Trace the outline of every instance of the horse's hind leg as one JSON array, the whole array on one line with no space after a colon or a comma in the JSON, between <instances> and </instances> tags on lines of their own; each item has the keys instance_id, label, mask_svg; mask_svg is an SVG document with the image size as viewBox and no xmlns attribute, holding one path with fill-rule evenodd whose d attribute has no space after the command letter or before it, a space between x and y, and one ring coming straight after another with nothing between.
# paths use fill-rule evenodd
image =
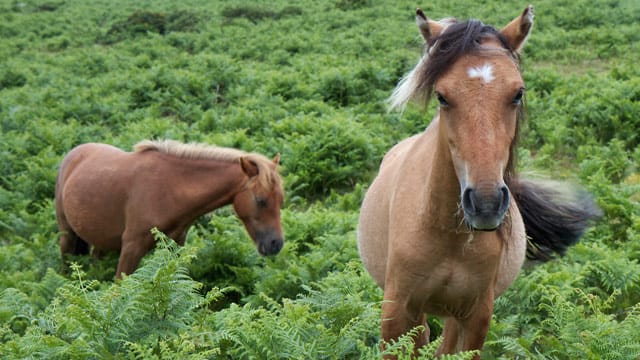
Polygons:
<instances>
[{"instance_id":1,"label":"horse's hind leg","mask_svg":"<svg viewBox=\"0 0 640 360\"><path fill-rule=\"evenodd\" d=\"M61 230L59 242L62 261L62 272L65 273L67 272L67 263L69 255L85 255L89 253L89 245L70 229L66 230Z\"/></svg>"},{"instance_id":2,"label":"horse's hind leg","mask_svg":"<svg viewBox=\"0 0 640 360\"><path fill-rule=\"evenodd\" d=\"M59 242L62 261L62 272L66 273L66 264L68 255L85 255L89 253L89 244L79 237L73 230L66 220L64 212L59 208L57 208L57 219L59 231Z\"/></svg>"}]
</instances>

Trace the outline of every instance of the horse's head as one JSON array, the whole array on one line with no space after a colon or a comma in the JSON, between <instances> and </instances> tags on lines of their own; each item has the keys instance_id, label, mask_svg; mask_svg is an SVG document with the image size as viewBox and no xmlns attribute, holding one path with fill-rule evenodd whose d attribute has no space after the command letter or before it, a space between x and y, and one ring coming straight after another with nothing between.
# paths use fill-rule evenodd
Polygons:
<instances>
[{"instance_id":1,"label":"horse's head","mask_svg":"<svg viewBox=\"0 0 640 360\"><path fill-rule=\"evenodd\" d=\"M461 190L461 204L466 222L472 229L490 231L500 227L510 204L510 193L506 183L513 170L515 142L517 137L519 117L523 107L524 84L519 68L519 54L533 24L533 8L529 5L523 13L500 31L475 20L464 22L438 22L429 20L419 8L416 20L421 33L429 46L427 57L418 87L424 87L427 99L433 93L439 102L440 140L448 147Z\"/></svg>"},{"instance_id":2,"label":"horse's head","mask_svg":"<svg viewBox=\"0 0 640 360\"><path fill-rule=\"evenodd\" d=\"M284 239L280 216L280 209L283 199L282 181L277 171L277 166L279 162L279 155L270 161L248 155L240 158L241 168L248 177L245 187L235 196L233 203L234 210L245 226L249 234L254 241L261 255L275 255L283 248Z\"/></svg>"}]
</instances>

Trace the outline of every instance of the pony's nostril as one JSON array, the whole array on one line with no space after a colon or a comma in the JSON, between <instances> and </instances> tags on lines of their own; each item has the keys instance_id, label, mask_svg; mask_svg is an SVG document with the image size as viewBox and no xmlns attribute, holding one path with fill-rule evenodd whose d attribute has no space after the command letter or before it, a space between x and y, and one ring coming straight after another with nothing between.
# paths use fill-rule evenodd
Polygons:
<instances>
[{"instance_id":1,"label":"pony's nostril","mask_svg":"<svg viewBox=\"0 0 640 360\"><path fill-rule=\"evenodd\" d=\"M260 241L258 248L261 255L266 256L271 255L275 255L279 253L283 246L283 242L284 242L282 238L274 238L270 240Z\"/></svg>"},{"instance_id":2,"label":"pony's nostril","mask_svg":"<svg viewBox=\"0 0 640 360\"><path fill-rule=\"evenodd\" d=\"M272 254L277 254L281 249L283 245L283 243L281 240L277 239L273 239L271 242L270 247L271 245L270 252Z\"/></svg>"},{"instance_id":3,"label":"pony's nostril","mask_svg":"<svg viewBox=\"0 0 640 360\"><path fill-rule=\"evenodd\" d=\"M467 187L462 194L462 206L465 212L470 215L474 215L504 212L508 208L510 201L508 188L504 185L500 185L493 193L481 194L473 188Z\"/></svg>"},{"instance_id":4,"label":"pony's nostril","mask_svg":"<svg viewBox=\"0 0 640 360\"><path fill-rule=\"evenodd\" d=\"M464 210L468 213L474 213L476 212L475 205L473 199L473 189L469 188L466 188L463 193L462 198L462 206Z\"/></svg>"},{"instance_id":5,"label":"pony's nostril","mask_svg":"<svg viewBox=\"0 0 640 360\"><path fill-rule=\"evenodd\" d=\"M508 188L504 185L500 187L500 189L502 197L501 199L499 211L505 211L509 206L510 201L510 197Z\"/></svg>"}]
</instances>

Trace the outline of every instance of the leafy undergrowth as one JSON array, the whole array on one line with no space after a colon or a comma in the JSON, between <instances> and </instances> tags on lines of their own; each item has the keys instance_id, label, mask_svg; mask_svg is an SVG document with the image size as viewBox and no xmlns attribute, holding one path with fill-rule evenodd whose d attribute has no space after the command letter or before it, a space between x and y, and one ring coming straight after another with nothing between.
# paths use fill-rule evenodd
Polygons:
<instances>
[{"instance_id":1,"label":"leafy undergrowth","mask_svg":"<svg viewBox=\"0 0 640 360\"><path fill-rule=\"evenodd\" d=\"M417 3L336 0L328 2L257 2L156 1L143 5L129 1L93 2L74 0L44 2L27 0L0 2L0 280L0 358L241 359L380 359L380 306L383 295L360 264L355 240L359 206L385 151L400 140L423 130L435 111L409 106L403 114L387 112L385 102L400 77L418 60L422 46L413 20ZM592 194L605 215L564 258L526 267L510 289L498 299L482 357L493 359L638 359L640 352L640 133L640 68L636 65L640 54L640 4L633 0L569 1L542 0L536 3L536 24L523 54L528 113L520 144L520 169L579 184ZM79 255L70 274L61 271L53 197L58 164L66 152L81 142L106 142L127 150L143 138L166 138L235 147L272 156L280 152L286 195L282 218L287 242L278 257L260 258L242 225L228 207L196 221L182 249L157 232L158 248L146 257L136 274L114 282L117 253L99 260ZM479 18L490 24L504 25L523 9L502 2L432 1L420 5L432 19L450 16ZM432 359L442 328L441 319L429 318L433 343L421 351L421 359ZM410 335L385 348L403 359L410 358ZM464 359L474 354L460 354L443 358Z\"/></svg>"}]
</instances>

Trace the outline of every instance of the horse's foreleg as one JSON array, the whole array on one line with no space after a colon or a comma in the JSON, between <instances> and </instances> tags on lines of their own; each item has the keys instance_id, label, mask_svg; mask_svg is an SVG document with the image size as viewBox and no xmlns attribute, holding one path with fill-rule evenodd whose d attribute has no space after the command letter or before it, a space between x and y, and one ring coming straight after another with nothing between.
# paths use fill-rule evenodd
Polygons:
<instances>
[{"instance_id":1,"label":"horse's foreleg","mask_svg":"<svg viewBox=\"0 0 640 360\"><path fill-rule=\"evenodd\" d=\"M122 273L129 274L133 273L138 266L143 256L154 246L154 242L152 236L149 234L135 236L125 231L122 237L122 245L116 273L116 278L121 279L122 277Z\"/></svg>"},{"instance_id":2,"label":"horse's foreleg","mask_svg":"<svg viewBox=\"0 0 640 360\"><path fill-rule=\"evenodd\" d=\"M452 354L462 351L475 350L481 350L488 332L493 309L493 291L489 291L489 294L480 299L469 316L462 319L457 319L452 317L446 319L443 334L443 342L435 355ZM477 355L473 359L479 360L481 356Z\"/></svg>"},{"instance_id":3,"label":"horse's foreleg","mask_svg":"<svg viewBox=\"0 0 640 360\"><path fill-rule=\"evenodd\" d=\"M436 353L437 356L444 354L452 354L456 352L458 348L459 340L462 330L459 322L460 321L454 318L450 317L445 319L445 321L442 335L443 337L443 341Z\"/></svg>"},{"instance_id":4,"label":"horse's foreleg","mask_svg":"<svg viewBox=\"0 0 640 360\"><path fill-rule=\"evenodd\" d=\"M426 318L424 313L418 308L412 308L404 302L400 302L393 300L396 297L387 297L386 294L382 306L382 325L381 327L382 337L385 343L395 341L400 337L415 327L422 324L426 329L413 338L415 344L414 349L414 355L417 355L417 350L428 342L429 334L429 329L426 323ZM385 356L384 359L396 359L392 356ZM386 346L383 343L383 351Z\"/></svg>"},{"instance_id":5,"label":"horse's foreleg","mask_svg":"<svg viewBox=\"0 0 640 360\"><path fill-rule=\"evenodd\" d=\"M462 344L462 351L471 350L482 350L483 345L490 326L493 309L493 291L491 294L485 301L485 302L477 307L475 312L467 319L462 322L462 328L464 336L464 340ZM481 356L477 355L473 359L479 360Z\"/></svg>"}]
</instances>

